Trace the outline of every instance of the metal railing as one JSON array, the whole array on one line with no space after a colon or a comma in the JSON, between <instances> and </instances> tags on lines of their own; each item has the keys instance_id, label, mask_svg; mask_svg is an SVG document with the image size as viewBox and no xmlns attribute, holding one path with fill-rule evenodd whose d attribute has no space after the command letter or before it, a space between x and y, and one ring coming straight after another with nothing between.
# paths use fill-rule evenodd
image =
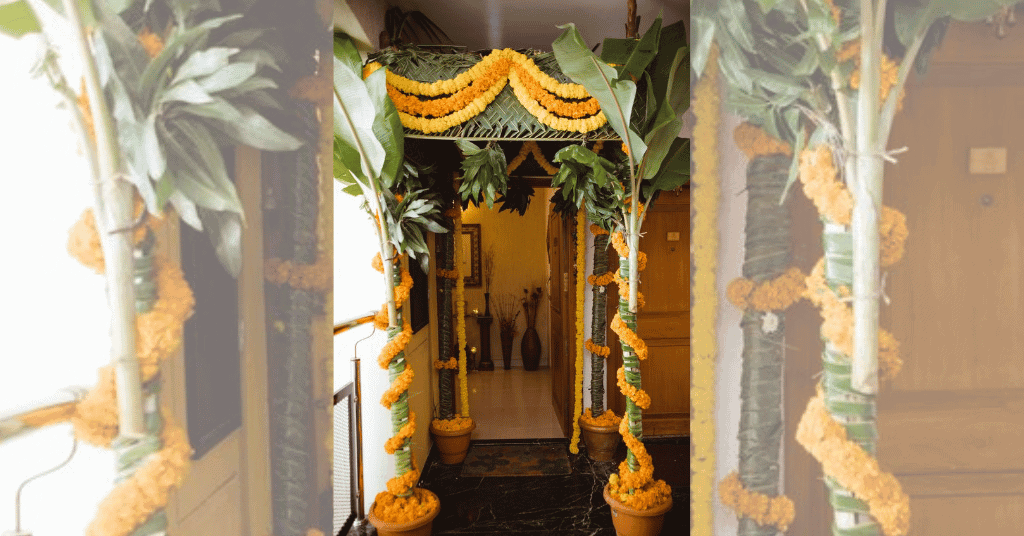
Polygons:
<instances>
[{"instance_id":1,"label":"metal railing","mask_svg":"<svg viewBox=\"0 0 1024 536\"><path fill-rule=\"evenodd\" d=\"M360 359L358 353L358 344L373 336L377 331L375 326L373 330L367 337L355 342L353 346L353 380L334 393L334 504L334 528L337 536L342 536L348 533L356 521L364 518L363 500L364 496L362 442ZM349 330L372 322L375 315L371 313L334 326L334 335L337 336ZM346 492L351 496L348 505L348 515L339 515L344 507L339 501ZM347 464L349 477L348 482L341 481Z\"/></svg>"}]
</instances>

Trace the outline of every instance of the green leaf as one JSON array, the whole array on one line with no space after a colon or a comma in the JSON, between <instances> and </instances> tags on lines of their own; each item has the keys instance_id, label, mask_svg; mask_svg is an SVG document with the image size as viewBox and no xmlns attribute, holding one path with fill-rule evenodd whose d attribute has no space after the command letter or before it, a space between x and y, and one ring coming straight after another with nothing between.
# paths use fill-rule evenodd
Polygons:
<instances>
[{"instance_id":1,"label":"green leaf","mask_svg":"<svg viewBox=\"0 0 1024 536\"><path fill-rule=\"evenodd\" d=\"M601 47L601 53L600 57L603 62L620 66L624 66L629 59L630 55L639 41L635 39L606 38Z\"/></svg>"},{"instance_id":2,"label":"green leaf","mask_svg":"<svg viewBox=\"0 0 1024 536\"><path fill-rule=\"evenodd\" d=\"M354 154L359 157L353 162L349 162L348 168L358 176L362 176L364 181L377 180L380 176L386 157L385 150L373 131L375 116L375 108L367 87L359 76L335 54L333 78L334 86L334 132L339 136L341 143L349 148L347 154ZM339 47L336 40L335 45L336 53Z\"/></svg>"},{"instance_id":3,"label":"green leaf","mask_svg":"<svg viewBox=\"0 0 1024 536\"><path fill-rule=\"evenodd\" d=\"M199 231L203 231L203 226L198 214L196 205L179 189L172 187L181 183L173 174L169 174L168 177L172 186L168 200L174 208L178 215L189 225L193 228Z\"/></svg>"},{"instance_id":4,"label":"green leaf","mask_svg":"<svg viewBox=\"0 0 1024 536\"><path fill-rule=\"evenodd\" d=\"M681 138L676 138L673 142L668 155L660 169L644 187L644 198L650 198L655 192L673 190L688 183L690 178L690 154L689 139Z\"/></svg>"},{"instance_id":5,"label":"green leaf","mask_svg":"<svg viewBox=\"0 0 1024 536\"><path fill-rule=\"evenodd\" d=\"M230 102L219 96L212 96L211 101L206 103L196 104L189 104L177 109L195 116L218 120L227 123L238 121L241 117L241 112L234 106Z\"/></svg>"},{"instance_id":6,"label":"green leaf","mask_svg":"<svg viewBox=\"0 0 1024 536\"><path fill-rule=\"evenodd\" d=\"M214 93L236 87L253 77L256 73L257 67L256 63L244 62L239 62L227 66L206 77L199 80L199 84L207 93Z\"/></svg>"},{"instance_id":7,"label":"green leaf","mask_svg":"<svg viewBox=\"0 0 1024 536\"><path fill-rule=\"evenodd\" d=\"M96 19L93 9L93 4L91 0L78 0L78 10L81 17L81 22L84 27L91 27L95 25ZM48 5L64 18L67 19L67 15L64 10L64 6L62 0L45 0Z\"/></svg>"},{"instance_id":8,"label":"green leaf","mask_svg":"<svg viewBox=\"0 0 1024 536\"><path fill-rule=\"evenodd\" d=\"M211 30L219 27L228 22L241 18L242 14L238 14L207 20L197 26L186 30L168 41L159 55L147 64L138 82L144 103L150 103L161 90L165 82L167 70L172 62L182 50L203 40Z\"/></svg>"},{"instance_id":9,"label":"green leaf","mask_svg":"<svg viewBox=\"0 0 1024 536\"><path fill-rule=\"evenodd\" d=\"M597 99L609 123L615 131L627 144L634 159L641 160L646 150L646 146L638 134L629 127L632 110L636 92L636 84L630 80L616 80L616 73L614 69L601 61L586 45L573 23L558 27L566 29L554 42L552 46L558 63L562 71L576 83L583 85L591 96Z\"/></svg>"},{"instance_id":10,"label":"green leaf","mask_svg":"<svg viewBox=\"0 0 1024 536\"><path fill-rule=\"evenodd\" d=\"M691 66L695 79L701 79L706 69L713 41L715 40L716 24L714 16L707 12L713 11L716 7L709 2L697 2L692 20L694 25L694 34L692 43L693 51Z\"/></svg>"},{"instance_id":11,"label":"green leaf","mask_svg":"<svg viewBox=\"0 0 1024 536\"><path fill-rule=\"evenodd\" d=\"M245 106L239 106L240 118L233 122L216 122L217 126L231 137L235 142L266 151L294 151L303 146L303 141L290 134L283 131L253 109Z\"/></svg>"},{"instance_id":12,"label":"green leaf","mask_svg":"<svg viewBox=\"0 0 1024 536\"><path fill-rule=\"evenodd\" d=\"M362 59L354 43L350 37L343 33L339 33L334 34L333 49L334 57L338 59L342 64L354 72L362 73Z\"/></svg>"},{"instance_id":13,"label":"green leaf","mask_svg":"<svg viewBox=\"0 0 1024 536\"><path fill-rule=\"evenodd\" d=\"M380 69L372 74L365 80L365 84L376 113L374 117L372 130L385 151L385 157L381 172L382 185L386 188L391 188L399 181L403 169L404 153L404 132L397 109L387 93L386 82L386 74L384 69Z\"/></svg>"},{"instance_id":14,"label":"green leaf","mask_svg":"<svg viewBox=\"0 0 1024 536\"><path fill-rule=\"evenodd\" d=\"M633 48L631 53L623 68L623 75L619 76L624 78L627 74L637 79L641 77L647 67L659 52L659 42L662 30L662 16L660 14L648 30L644 34ZM682 21L676 24L681 25Z\"/></svg>"},{"instance_id":15,"label":"green leaf","mask_svg":"<svg viewBox=\"0 0 1024 536\"><path fill-rule=\"evenodd\" d=\"M169 88L161 97L159 102L166 103L179 101L191 104L205 104L213 101L213 98L196 82L190 79L186 79Z\"/></svg>"},{"instance_id":16,"label":"green leaf","mask_svg":"<svg viewBox=\"0 0 1024 536\"><path fill-rule=\"evenodd\" d=\"M166 172L166 162L165 157L161 148L155 125L156 115L154 114L147 117L144 125L142 139L142 146L148 166L149 176L156 180L164 176ZM162 205L158 200L157 205ZM159 194L157 198L159 201Z\"/></svg>"},{"instance_id":17,"label":"green leaf","mask_svg":"<svg viewBox=\"0 0 1024 536\"><path fill-rule=\"evenodd\" d=\"M797 131L797 135L794 146L793 157L790 167L788 177L780 199L779 204L783 204L790 188L797 179L799 172L799 154L804 150L805 138L803 129Z\"/></svg>"},{"instance_id":18,"label":"green leaf","mask_svg":"<svg viewBox=\"0 0 1024 536\"><path fill-rule=\"evenodd\" d=\"M250 62L260 66L268 67L276 71L281 72L282 70L277 59L274 55L267 51L262 49L245 49L238 53L235 59L240 62Z\"/></svg>"},{"instance_id":19,"label":"green leaf","mask_svg":"<svg viewBox=\"0 0 1024 536\"><path fill-rule=\"evenodd\" d=\"M198 51L189 56L187 60L179 67L174 77L171 81L172 85L187 79L203 77L212 74L229 65L229 58L240 51L236 48L218 47L213 47L208 49Z\"/></svg>"},{"instance_id":20,"label":"green leaf","mask_svg":"<svg viewBox=\"0 0 1024 536\"><path fill-rule=\"evenodd\" d=\"M235 278L239 276L242 266L242 249L241 245L243 224L241 217L238 213L200 209L199 214L219 260L226 270Z\"/></svg>"},{"instance_id":21,"label":"green leaf","mask_svg":"<svg viewBox=\"0 0 1024 536\"><path fill-rule=\"evenodd\" d=\"M31 8L26 0L18 0L0 6L0 31L4 34L15 38L19 38L28 33L34 33L42 31L41 25L34 12Z\"/></svg>"}]
</instances>

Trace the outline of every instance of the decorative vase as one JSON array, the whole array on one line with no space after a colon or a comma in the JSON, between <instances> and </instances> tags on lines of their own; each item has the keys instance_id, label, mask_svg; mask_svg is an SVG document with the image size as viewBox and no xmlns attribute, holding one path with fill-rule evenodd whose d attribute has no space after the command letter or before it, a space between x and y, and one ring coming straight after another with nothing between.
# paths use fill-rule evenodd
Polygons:
<instances>
[{"instance_id":1,"label":"decorative vase","mask_svg":"<svg viewBox=\"0 0 1024 536\"><path fill-rule=\"evenodd\" d=\"M583 435L588 455L593 461L613 461L621 436L618 431L619 424L613 425L603 426L592 424L580 418L579 422Z\"/></svg>"},{"instance_id":2,"label":"decorative vase","mask_svg":"<svg viewBox=\"0 0 1024 536\"><path fill-rule=\"evenodd\" d=\"M608 490L608 485L606 485L603 492L604 498L611 508L613 525L616 531L617 536L657 536L661 532L665 514L673 507L671 498L663 503L654 507L644 510L639 510L626 505L611 497Z\"/></svg>"},{"instance_id":3,"label":"decorative vase","mask_svg":"<svg viewBox=\"0 0 1024 536\"><path fill-rule=\"evenodd\" d=\"M422 517L413 521L405 523L393 523L381 520L374 515L376 502L374 501L369 511L368 519L375 528L378 536L429 536L432 532L432 523L434 519L439 513L440 507L434 509L433 511ZM417 491L424 492L436 498L434 493L422 488L417 488Z\"/></svg>"},{"instance_id":4,"label":"decorative vase","mask_svg":"<svg viewBox=\"0 0 1024 536\"><path fill-rule=\"evenodd\" d=\"M430 429L441 456L442 463L449 465L462 463L468 454L471 433L476 428L475 421L471 426L463 430L453 431L440 430L436 428L431 424Z\"/></svg>"},{"instance_id":5,"label":"decorative vase","mask_svg":"<svg viewBox=\"0 0 1024 536\"><path fill-rule=\"evenodd\" d=\"M541 343L539 335L536 329L532 325L525 330L521 344L521 352L524 368L526 371L534 371L538 369L541 350Z\"/></svg>"},{"instance_id":6,"label":"decorative vase","mask_svg":"<svg viewBox=\"0 0 1024 536\"><path fill-rule=\"evenodd\" d=\"M490 315L489 306L489 299L490 295L489 291L484 293L485 301L485 309L484 316L488 317L492 316Z\"/></svg>"},{"instance_id":7,"label":"decorative vase","mask_svg":"<svg viewBox=\"0 0 1024 536\"><path fill-rule=\"evenodd\" d=\"M502 331L500 335L503 364L503 368L506 370L510 370L514 338L515 336L515 332L506 332Z\"/></svg>"}]
</instances>

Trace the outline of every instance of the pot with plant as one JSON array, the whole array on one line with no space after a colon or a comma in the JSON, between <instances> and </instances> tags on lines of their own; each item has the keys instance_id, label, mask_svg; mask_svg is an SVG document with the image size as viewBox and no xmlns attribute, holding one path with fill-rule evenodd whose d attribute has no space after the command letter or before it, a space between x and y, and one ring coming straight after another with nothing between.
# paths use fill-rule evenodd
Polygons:
<instances>
[{"instance_id":1,"label":"pot with plant","mask_svg":"<svg viewBox=\"0 0 1024 536\"><path fill-rule=\"evenodd\" d=\"M524 369L528 371L538 370L541 351L541 342L536 327L537 314L542 294L542 287L536 287L532 292L524 288L521 301L526 320L526 326L520 348Z\"/></svg>"},{"instance_id":2,"label":"pot with plant","mask_svg":"<svg viewBox=\"0 0 1024 536\"><path fill-rule=\"evenodd\" d=\"M514 338L517 334L517 320L520 313L514 294L506 293L497 297L496 304L496 316L499 322L503 367L506 371L511 368L511 363Z\"/></svg>"}]
</instances>

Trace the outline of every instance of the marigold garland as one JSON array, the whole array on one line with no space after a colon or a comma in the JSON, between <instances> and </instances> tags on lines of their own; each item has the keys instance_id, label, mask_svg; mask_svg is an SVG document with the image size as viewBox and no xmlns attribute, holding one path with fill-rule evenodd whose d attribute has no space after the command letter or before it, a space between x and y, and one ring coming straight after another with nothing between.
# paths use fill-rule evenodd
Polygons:
<instances>
[{"instance_id":1,"label":"marigold garland","mask_svg":"<svg viewBox=\"0 0 1024 536\"><path fill-rule=\"evenodd\" d=\"M760 526L775 526L784 533L795 518L795 506L792 500L783 495L772 497L745 489L739 478L738 472L733 471L719 485L719 496L724 504L736 512L738 516L746 517L752 519Z\"/></svg>"},{"instance_id":2,"label":"marigold garland","mask_svg":"<svg viewBox=\"0 0 1024 536\"><path fill-rule=\"evenodd\" d=\"M170 491L180 486L188 470L192 451L185 432L169 415L163 412L164 427L161 433L162 446L132 475L117 485L101 503L96 516L87 528L86 536L127 536L168 504ZM158 257L154 263L157 292L156 301L150 311L138 315L136 348L142 382L154 379L161 362L171 356L181 345L184 322L191 316L195 300L179 267ZM118 435L118 415L115 374L112 365L100 368L98 384L75 406L73 413L68 413L77 437L86 442L107 448ZM102 274L105 268L102 251L93 213L87 210L71 229L68 247L69 253L85 265ZM148 230L144 225L134 233L136 243L142 240ZM137 199L136 215L141 209Z\"/></svg>"},{"instance_id":3,"label":"marigold garland","mask_svg":"<svg viewBox=\"0 0 1024 536\"><path fill-rule=\"evenodd\" d=\"M609 346L601 346L594 343L592 339L588 338L584 343L587 350L591 352L592 354L607 358L610 354L611 350Z\"/></svg>"},{"instance_id":4,"label":"marigold garland","mask_svg":"<svg viewBox=\"0 0 1024 536\"><path fill-rule=\"evenodd\" d=\"M536 142L531 140L523 143L518 154L508 165L506 173L510 175L524 162L528 156L532 154L535 160L545 171L549 175L553 175L557 173L559 169L548 162Z\"/></svg>"},{"instance_id":5,"label":"marigold garland","mask_svg":"<svg viewBox=\"0 0 1024 536\"><path fill-rule=\"evenodd\" d=\"M412 336L411 324L403 317L402 330L385 344L378 358L378 365L387 370L393 359L406 348ZM381 404L389 409L410 386L413 376L411 365L406 361L405 368L388 387L381 399ZM394 477L387 482L387 490L396 495L401 495L412 489L419 478L419 472L413 460L412 469L401 475ZM410 410L407 423L393 436L385 442L385 451L389 454L394 454L412 435L415 430L415 414ZM403 263L397 263L400 267L400 284L395 287L394 294L396 307L400 308L409 297L413 283L411 275ZM379 329L388 329L390 325L386 303L375 317L375 323ZM375 270L384 274L382 257L378 251L372 263Z\"/></svg>"},{"instance_id":6,"label":"marigold garland","mask_svg":"<svg viewBox=\"0 0 1024 536\"><path fill-rule=\"evenodd\" d=\"M695 116L693 153L694 169L691 194L693 198L691 256L694 267L692 286L693 302L691 313L691 402L692 408L691 435L692 446L691 457L691 536L711 536L713 521L713 498L715 463L715 371L717 351L715 329L718 311L718 296L715 277L717 266L719 238L718 233L718 206L720 194L719 152L717 148L721 117L720 74L717 45L712 44L706 70L694 90L694 112Z\"/></svg>"},{"instance_id":7,"label":"marigold garland","mask_svg":"<svg viewBox=\"0 0 1024 536\"><path fill-rule=\"evenodd\" d=\"M645 410L650 407L651 399L648 393L631 385L625 380L625 368L621 367L616 371L617 385L625 396L633 401L636 406Z\"/></svg>"},{"instance_id":8,"label":"marigold garland","mask_svg":"<svg viewBox=\"0 0 1024 536\"><path fill-rule=\"evenodd\" d=\"M744 121L734 129L734 140L736 144L746 155L750 160L760 156L767 156L780 154L788 156L792 156L792 146L770 135L762 129Z\"/></svg>"},{"instance_id":9,"label":"marigold garland","mask_svg":"<svg viewBox=\"0 0 1024 536\"><path fill-rule=\"evenodd\" d=\"M592 408L586 408L580 418L582 421L595 426L613 426L619 424L621 418L616 415L613 410L607 409L602 415L595 418L592 414Z\"/></svg>"},{"instance_id":10,"label":"marigold garland","mask_svg":"<svg viewBox=\"0 0 1024 536\"><path fill-rule=\"evenodd\" d=\"M879 79L880 93L880 100L883 104L892 90L898 84L899 70L899 65L883 52L880 57L880 75ZM855 68L850 77L850 88L859 90L861 74L860 70L861 64L861 41L858 40L847 43L840 51L836 58L840 63L855 60ZM901 110L907 89L903 87L897 101L897 110Z\"/></svg>"},{"instance_id":11,"label":"marigold garland","mask_svg":"<svg viewBox=\"0 0 1024 536\"><path fill-rule=\"evenodd\" d=\"M848 226L851 221L853 205L853 198L845 186L837 180L837 171L833 161L832 151L825 145L819 145L814 148L805 150L800 154L799 163L799 177L803 185L804 193L813 203L821 215L838 224Z\"/></svg>"},{"instance_id":12,"label":"marigold garland","mask_svg":"<svg viewBox=\"0 0 1024 536\"><path fill-rule=\"evenodd\" d=\"M576 288L575 331L575 355L574 398L574 415L578 416L582 414L583 394L584 330L585 279L586 263L585 253L586 249L586 209L581 205L576 216ZM581 431L578 418L573 420L573 432L569 449L572 454L579 454L578 445Z\"/></svg>"},{"instance_id":13,"label":"marigold garland","mask_svg":"<svg viewBox=\"0 0 1024 536\"><path fill-rule=\"evenodd\" d=\"M145 50L150 59L154 59L163 51L164 45L163 41L160 36L154 33L146 25L138 36L138 40Z\"/></svg>"},{"instance_id":14,"label":"marigold garland","mask_svg":"<svg viewBox=\"0 0 1024 536\"><path fill-rule=\"evenodd\" d=\"M908 533L910 515L909 498L896 478L891 474L881 470L876 459L855 443L849 440L846 429L832 418L825 404L824 396L819 387L819 393L810 400L798 426L796 440L823 465L823 472L869 505L871 515L880 524L886 536L902 536Z\"/></svg>"},{"instance_id":15,"label":"marigold garland","mask_svg":"<svg viewBox=\"0 0 1024 536\"><path fill-rule=\"evenodd\" d=\"M433 362L434 368L439 370L444 369L448 369L452 370L458 368L458 360L454 357L450 357L447 361L441 360L436 360Z\"/></svg>"},{"instance_id":16,"label":"marigold garland","mask_svg":"<svg viewBox=\"0 0 1024 536\"><path fill-rule=\"evenodd\" d=\"M494 50L471 68L452 79L428 83L414 81L387 71L387 91L398 109L403 126L427 133L442 132L467 121L482 112L509 83L512 87L515 95L522 105L543 124L555 129L585 133L601 127L607 122L596 100L580 85L560 83L542 72L529 57L510 49ZM364 78L382 67L379 63L373 62L364 67Z\"/></svg>"},{"instance_id":17,"label":"marigold garland","mask_svg":"<svg viewBox=\"0 0 1024 536\"><path fill-rule=\"evenodd\" d=\"M441 268L437 268L436 273L437 277L442 278L450 279L455 280L458 276L458 271L453 269L454 270L448 270Z\"/></svg>"},{"instance_id":18,"label":"marigold garland","mask_svg":"<svg viewBox=\"0 0 1024 536\"><path fill-rule=\"evenodd\" d=\"M379 519L386 520L396 523L407 523L427 516L441 507L436 495L426 490L416 488L412 497L397 497L393 494L388 492L379 492L375 498L372 513Z\"/></svg>"},{"instance_id":19,"label":"marigold garland","mask_svg":"<svg viewBox=\"0 0 1024 536\"><path fill-rule=\"evenodd\" d=\"M464 430L473 426L473 420L467 417L463 418L460 414L456 414L452 419L433 419L432 426L437 430L452 432Z\"/></svg>"},{"instance_id":20,"label":"marigold garland","mask_svg":"<svg viewBox=\"0 0 1024 536\"><path fill-rule=\"evenodd\" d=\"M292 288L298 290L326 292L333 288L332 282L333 258L326 256L322 256L315 264L297 264L292 261L279 258L266 259L264 267L265 279L269 282L276 285L288 285Z\"/></svg>"},{"instance_id":21,"label":"marigold garland","mask_svg":"<svg viewBox=\"0 0 1024 536\"><path fill-rule=\"evenodd\" d=\"M806 290L806 277L796 266L791 268L773 280L763 282L759 285L748 279L740 277L730 282L727 288L728 299L738 308L744 310L748 308L759 311L775 311L784 310L803 297Z\"/></svg>"},{"instance_id":22,"label":"marigold garland","mask_svg":"<svg viewBox=\"0 0 1024 536\"><path fill-rule=\"evenodd\" d=\"M459 354L459 376L462 414L469 418L468 386L467 377L467 371L465 311L465 279L461 276L456 278L456 287L455 291L457 335ZM455 226L454 236L461 236L462 224L462 215L461 206L456 206L457 212L453 218ZM461 261L461 248L455 248L455 265L457 271Z\"/></svg>"}]
</instances>

